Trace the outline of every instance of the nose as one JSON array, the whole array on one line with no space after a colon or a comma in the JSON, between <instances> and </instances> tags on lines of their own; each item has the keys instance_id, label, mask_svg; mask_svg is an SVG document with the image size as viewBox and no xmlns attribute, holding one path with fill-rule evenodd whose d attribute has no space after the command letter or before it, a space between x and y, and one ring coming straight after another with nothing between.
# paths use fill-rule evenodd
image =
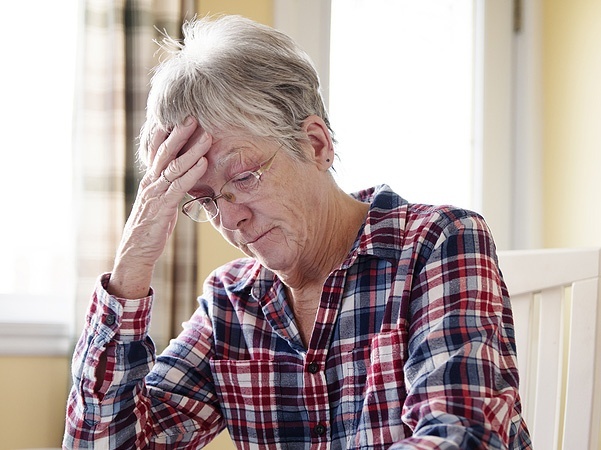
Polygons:
<instances>
[{"instance_id":1,"label":"nose","mask_svg":"<svg viewBox=\"0 0 601 450\"><path fill-rule=\"evenodd\" d=\"M221 227L225 228L226 230L233 231L237 230L243 226L244 222L250 219L252 213L249 207L243 204L230 203L230 202L224 200L219 203L219 219Z\"/></svg>"}]
</instances>

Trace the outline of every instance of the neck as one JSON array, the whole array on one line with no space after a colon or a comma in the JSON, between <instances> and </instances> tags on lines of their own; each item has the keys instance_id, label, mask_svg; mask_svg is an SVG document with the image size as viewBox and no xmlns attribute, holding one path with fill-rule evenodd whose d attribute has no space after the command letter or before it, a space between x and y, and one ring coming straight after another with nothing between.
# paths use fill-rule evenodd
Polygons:
<instances>
[{"instance_id":1,"label":"neck","mask_svg":"<svg viewBox=\"0 0 601 450\"><path fill-rule=\"evenodd\" d=\"M322 219L320 228L316 230L311 249L307 249L305 258L292 273L282 273L278 274L287 286L292 297L304 297L303 292L321 292L324 282L333 270L340 266L347 256L366 217L369 205L356 200L339 189L335 189L333 193L322 203L316 212Z\"/></svg>"}]
</instances>

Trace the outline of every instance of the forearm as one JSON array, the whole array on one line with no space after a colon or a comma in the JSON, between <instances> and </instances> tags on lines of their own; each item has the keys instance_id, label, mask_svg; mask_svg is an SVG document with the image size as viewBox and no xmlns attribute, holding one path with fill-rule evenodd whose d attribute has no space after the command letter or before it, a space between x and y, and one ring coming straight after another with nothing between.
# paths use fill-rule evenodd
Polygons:
<instances>
[{"instance_id":1,"label":"forearm","mask_svg":"<svg viewBox=\"0 0 601 450\"><path fill-rule=\"evenodd\" d=\"M460 449L475 448L498 449L517 448L514 443L528 440L520 415L518 375L509 299L496 263L494 244L482 219L475 216L464 216L448 225L439 240L439 246L427 254L427 262L414 282L415 297L411 299L408 359L405 366L407 394L402 418L413 429L413 436L399 448L431 449Z\"/></svg>"},{"instance_id":2,"label":"forearm","mask_svg":"<svg viewBox=\"0 0 601 450\"><path fill-rule=\"evenodd\" d=\"M152 130L144 143L149 147L144 149L149 157L147 170L138 187L137 195L130 214L124 228L107 289L110 294L127 299L143 298L148 296L154 267L164 250L176 224L181 201L206 172L207 162L205 155L211 146L212 139L191 117L168 132L156 124L148 125Z\"/></svg>"},{"instance_id":3,"label":"forearm","mask_svg":"<svg viewBox=\"0 0 601 450\"><path fill-rule=\"evenodd\" d=\"M404 420L413 427L413 435L398 448L411 449L429 448L443 450L476 449L504 450L508 448L509 437L517 431L514 427L520 424L517 416L518 386L512 386L501 380L507 377L507 367L494 368L474 362L475 357L466 353L488 351L475 343L464 351L460 350L446 361L433 369L425 367L418 376L408 382L408 395L403 413Z\"/></svg>"}]
</instances>

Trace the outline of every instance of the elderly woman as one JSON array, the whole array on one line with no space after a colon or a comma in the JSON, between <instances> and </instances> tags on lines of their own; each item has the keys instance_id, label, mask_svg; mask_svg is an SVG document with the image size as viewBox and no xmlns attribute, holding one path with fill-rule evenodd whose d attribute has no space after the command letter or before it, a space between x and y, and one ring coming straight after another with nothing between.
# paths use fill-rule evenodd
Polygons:
<instances>
[{"instance_id":1,"label":"elderly woman","mask_svg":"<svg viewBox=\"0 0 601 450\"><path fill-rule=\"evenodd\" d=\"M74 357L74 384L69 400L64 446L68 448L199 448L226 427L238 448L279 448L530 449L530 439L521 415L513 326L508 294L499 271L493 241L482 217L465 210L408 203L384 185L349 196L337 186L331 173L334 151L332 132L319 90L318 76L307 56L286 35L237 16L187 22L184 44L156 70L148 103L147 121L142 131L140 153L147 167L111 273L100 277ZM181 203L184 213L195 221L210 221L226 240L249 256L218 268L205 283L198 308L178 336L158 358L148 333L153 297L151 282L153 268L173 230Z\"/></svg>"}]
</instances>

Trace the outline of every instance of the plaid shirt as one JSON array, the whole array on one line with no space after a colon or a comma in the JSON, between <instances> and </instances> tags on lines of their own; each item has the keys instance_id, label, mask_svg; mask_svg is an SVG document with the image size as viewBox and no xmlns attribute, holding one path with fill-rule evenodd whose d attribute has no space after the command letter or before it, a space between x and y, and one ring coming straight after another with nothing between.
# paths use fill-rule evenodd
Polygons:
<instances>
[{"instance_id":1,"label":"plaid shirt","mask_svg":"<svg viewBox=\"0 0 601 450\"><path fill-rule=\"evenodd\" d=\"M94 293L85 329L75 351L73 364L74 384L69 401L64 445L68 448L199 448L226 427L238 448L333 449L531 449L529 434L521 417L513 324L508 294L497 265L494 244L484 220L476 214L456 208L409 204L385 186L355 194L361 200L372 203L366 222L346 260L325 281L309 347L304 347L281 281L253 259L239 259L219 269L206 281L199 307L180 334L156 360L153 344L147 334L153 297L129 301L109 296L103 287L109 278L104 275ZM105 382L96 389L95 373L101 353L108 355Z\"/></svg>"}]
</instances>

